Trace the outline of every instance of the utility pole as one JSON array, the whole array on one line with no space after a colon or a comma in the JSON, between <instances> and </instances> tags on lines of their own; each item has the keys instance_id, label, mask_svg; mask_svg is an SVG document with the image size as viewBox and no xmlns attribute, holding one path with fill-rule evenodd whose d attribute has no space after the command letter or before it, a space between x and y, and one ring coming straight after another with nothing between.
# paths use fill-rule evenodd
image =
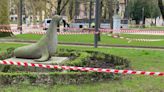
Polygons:
<instances>
[{"instance_id":1,"label":"utility pole","mask_svg":"<svg viewBox=\"0 0 164 92\"><path fill-rule=\"evenodd\" d=\"M22 0L20 0L20 4L19 2L20 6L19 4L20 8L19 6L20 10L19 8L20 12L19 10L20 18L20 25L19 30L20 28L20 34L22 34L22 10L23 4Z\"/></svg>"},{"instance_id":2,"label":"utility pole","mask_svg":"<svg viewBox=\"0 0 164 92\"><path fill-rule=\"evenodd\" d=\"M100 5L100 0L96 0L95 2L96 2L95 10L96 8L95 13L95 34L94 39L95 43L94 41L94 47L97 48L98 46L98 37L99 33L98 35L99 31L99 19L100 15L99 17Z\"/></svg>"},{"instance_id":3,"label":"utility pole","mask_svg":"<svg viewBox=\"0 0 164 92\"><path fill-rule=\"evenodd\" d=\"M93 4L92 0L90 0L90 4L89 15L89 28L91 28L92 18L92 4Z\"/></svg>"}]
</instances>

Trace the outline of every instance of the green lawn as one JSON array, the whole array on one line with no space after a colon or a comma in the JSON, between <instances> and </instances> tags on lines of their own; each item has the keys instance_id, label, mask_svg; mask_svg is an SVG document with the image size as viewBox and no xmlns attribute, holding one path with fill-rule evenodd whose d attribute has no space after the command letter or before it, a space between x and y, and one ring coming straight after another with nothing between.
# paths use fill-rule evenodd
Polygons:
<instances>
[{"instance_id":1,"label":"green lawn","mask_svg":"<svg viewBox=\"0 0 164 92\"><path fill-rule=\"evenodd\" d=\"M20 85L15 85L3 87L1 88L1 92L164 92L164 77L151 76L131 75L126 75L124 78L118 81L111 80L111 81L102 82L77 85L65 85L45 86L32 86L28 84ZM66 48L78 50L91 50L98 51L102 52L116 55L127 58L131 61L131 65L134 70L141 70L159 72L164 72L164 51L154 50L144 50L130 49L110 48L97 48L97 49L90 47L80 47L64 46L60 46L57 48ZM14 47L21 46L23 45L13 44L0 44L0 48L9 47Z\"/></svg>"},{"instance_id":2,"label":"green lawn","mask_svg":"<svg viewBox=\"0 0 164 92\"><path fill-rule=\"evenodd\" d=\"M147 29L150 30L164 30L164 26L159 27L153 26L151 27L149 27L143 28L147 30Z\"/></svg>"},{"instance_id":3,"label":"green lawn","mask_svg":"<svg viewBox=\"0 0 164 92\"><path fill-rule=\"evenodd\" d=\"M8 48L14 48L26 45L24 44L12 44L14 43L8 44L4 43L0 43L0 52L2 52L6 50Z\"/></svg>"},{"instance_id":4,"label":"green lawn","mask_svg":"<svg viewBox=\"0 0 164 92\"><path fill-rule=\"evenodd\" d=\"M139 35L135 34L129 34L131 35L127 34L122 34L121 36L135 39L164 39L164 35L141 35L137 34Z\"/></svg>"},{"instance_id":5,"label":"green lawn","mask_svg":"<svg viewBox=\"0 0 164 92\"><path fill-rule=\"evenodd\" d=\"M132 35L122 34L121 36L130 38L135 39L163 39L162 41L152 42L145 42L131 41L129 44L128 40L125 39L113 38L110 36L105 35L101 35L101 42L100 40L99 44L112 45L123 45L138 46L164 46L164 36L150 35ZM91 35L59 35L58 40L59 38L59 42L63 42L68 43L66 42L77 43L92 43L93 45L94 41L94 35L93 35L89 34ZM14 38L17 39L32 40L36 40L40 39L42 35L30 34L25 34L21 35L16 35L16 37L11 38L14 39Z\"/></svg>"}]
</instances>

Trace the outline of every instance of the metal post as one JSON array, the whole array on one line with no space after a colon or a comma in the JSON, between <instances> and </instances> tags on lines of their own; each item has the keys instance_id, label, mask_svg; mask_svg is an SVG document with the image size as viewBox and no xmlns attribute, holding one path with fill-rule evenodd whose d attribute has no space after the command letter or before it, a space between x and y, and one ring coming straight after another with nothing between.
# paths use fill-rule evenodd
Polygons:
<instances>
[{"instance_id":1,"label":"metal post","mask_svg":"<svg viewBox=\"0 0 164 92\"><path fill-rule=\"evenodd\" d=\"M93 0L90 1L90 5L89 16L89 28L91 28L92 18L92 3L93 5L92 1Z\"/></svg>"},{"instance_id":2,"label":"metal post","mask_svg":"<svg viewBox=\"0 0 164 92\"><path fill-rule=\"evenodd\" d=\"M20 10L19 8L20 12L19 10L20 18L20 25L19 30L20 28L20 34L22 34L22 5L23 7L22 3L23 4L22 0L20 0L20 8L19 6Z\"/></svg>"},{"instance_id":3,"label":"metal post","mask_svg":"<svg viewBox=\"0 0 164 92\"><path fill-rule=\"evenodd\" d=\"M94 43L94 47L97 48L98 46L98 39L99 25L99 14L100 8L99 10L100 6L99 8L100 4L100 0L96 0L96 4L95 9L96 7L95 14L95 34L94 38L95 42Z\"/></svg>"},{"instance_id":4,"label":"metal post","mask_svg":"<svg viewBox=\"0 0 164 92\"><path fill-rule=\"evenodd\" d=\"M98 7L99 11L98 15L99 13L99 17L98 22L99 20L98 24L98 28L100 28L101 24L101 19L102 7L102 2L103 1L99 0L99 9ZM101 41L100 32L100 30L98 36L98 41Z\"/></svg>"}]
</instances>

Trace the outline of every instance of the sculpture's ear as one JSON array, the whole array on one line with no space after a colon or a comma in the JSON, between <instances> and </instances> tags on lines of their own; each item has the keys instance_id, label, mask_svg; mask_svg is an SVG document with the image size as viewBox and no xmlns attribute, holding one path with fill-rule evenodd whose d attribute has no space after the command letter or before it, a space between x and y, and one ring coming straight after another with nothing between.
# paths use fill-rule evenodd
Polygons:
<instances>
[{"instance_id":1,"label":"sculpture's ear","mask_svg":"<svg viewBox=\"0 0 164 92\"><path fill-rule=\"evenodd\" d=\"M63 20L62 18L59 22L60 26L61 25L63 24Z\"/></svg>"},{"instance_id":2,"label":"sculpture's ear","mask_svg":"<svg viewBox=\"0 0 164 92\"><path fill-rule=\"evenodd\" d=\"M58 22L62 20L62 17L58 15L56 15L52 18L57 21L58 21Z\"/></svg>"},{"instance_id":3,"label":"sculpture's ear","mask_svg":"<svg viewBox=\"0 0 164 92\"><path fill-rule=\"evenodd\" d=\"M61 16L57 15L56 15L51 18L54 20L61 20L63 18Z\"/></svg>"}]
</instances>

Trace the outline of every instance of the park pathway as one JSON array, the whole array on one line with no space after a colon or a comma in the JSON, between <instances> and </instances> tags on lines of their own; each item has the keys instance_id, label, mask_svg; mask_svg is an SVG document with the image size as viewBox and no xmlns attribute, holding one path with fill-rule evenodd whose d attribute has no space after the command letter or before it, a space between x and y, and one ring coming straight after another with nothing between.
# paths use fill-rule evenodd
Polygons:
<instances>
[{"instance_id":1,"label":"park pathway","mask_svg":"<svg viewBox=\"0 0 164 92\"><path fill-rule=\"evenodd\" d=\"M144 49L151 50L164 50L164 47L160 47L150 46L136 46L122 45L105 45L99 44L99 46L98 44L99 48L117 48L132 49L139 49L144 50L142 49L146 50ZM27 40L13 39L0 39L0 42L1 44L6 43L12 43L27 44L36 43L36 41L34 40ZM60 42L57 44L64 46L69 46L84 47L94 47L94 44L79 43L66 43Z\"/></svg>"}]
</instances>

